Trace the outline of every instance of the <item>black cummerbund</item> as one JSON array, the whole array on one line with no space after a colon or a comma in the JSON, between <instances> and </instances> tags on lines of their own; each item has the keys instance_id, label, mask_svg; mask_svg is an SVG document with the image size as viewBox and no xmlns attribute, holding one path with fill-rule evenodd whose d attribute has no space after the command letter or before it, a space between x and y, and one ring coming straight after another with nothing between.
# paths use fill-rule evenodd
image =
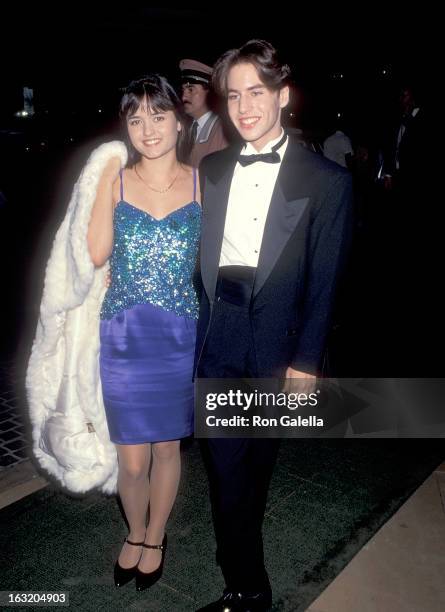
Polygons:
<instances>
[{"instance_id":1,"label":"black cummerbund","mask_svg":"<svg viewBox=\"0 0 445 612\"><path fill-rule=\"evenodd\" d=\"M224 266L219 268L216 290L216 299L240 306L247 307L250 305L256 271L256 267L242 266L230 265L232 266Z\"/></svg>"}]
</instances>

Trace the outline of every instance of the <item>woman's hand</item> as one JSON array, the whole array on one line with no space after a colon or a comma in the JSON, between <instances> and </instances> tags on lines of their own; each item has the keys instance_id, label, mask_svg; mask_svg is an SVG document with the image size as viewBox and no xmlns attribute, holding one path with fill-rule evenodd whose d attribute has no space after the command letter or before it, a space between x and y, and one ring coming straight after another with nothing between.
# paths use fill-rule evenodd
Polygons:
<instances>
[{"instance_id":1,"label":"woman's hand","mask_svg":"<svg viewBox=\"0 0 445 612\"><path fill-rule=\"evenodd\" d=\"M110 288L112 281L111 272L112 271L108 270L105 279L105 286L107 289Z\"/></svg>"}]
</instances>

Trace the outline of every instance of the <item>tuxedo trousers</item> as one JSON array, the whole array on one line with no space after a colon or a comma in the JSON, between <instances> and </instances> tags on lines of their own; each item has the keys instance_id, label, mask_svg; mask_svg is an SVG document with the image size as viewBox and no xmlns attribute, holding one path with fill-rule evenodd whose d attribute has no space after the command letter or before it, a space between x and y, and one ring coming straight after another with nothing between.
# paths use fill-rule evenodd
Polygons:
<instances>
[{"instance_id":1,"label":"tuxedo trousers","mask_svg":"<svg viewBox=\"0 0 445 612\"><path fill-rule=\"evenodd\" d=\"M227 587L233 590L247 593L267 590L270 586L264 562L262 528L269 486L279 447L279 439L241 439L220 438L201 440L201 447L209 479L213 520L217 545L217 560L221 567ZM233 271L231 266L220 270L210 325L197 371L198 378L253 378L257 376L257 368L250 313L250 303L255 269L238 267Z\"/></svg>"}]
</instances>

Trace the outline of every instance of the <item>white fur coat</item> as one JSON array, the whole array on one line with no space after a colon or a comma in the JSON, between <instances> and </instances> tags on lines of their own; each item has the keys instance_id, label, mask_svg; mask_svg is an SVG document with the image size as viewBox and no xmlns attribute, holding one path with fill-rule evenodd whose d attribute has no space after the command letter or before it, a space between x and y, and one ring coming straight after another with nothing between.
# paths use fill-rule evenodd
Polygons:
<instances>
[{"instance_id":1,"label":"white fur coat","mask_svg":"<svg viewBox=\"0 0 445 612\"><path fill-rule=\"evenodd\" d=\"M33 432L33 451L41 466L71 491L81 493L97 487L105 493L115 493L117 478L117 457L114 444L110 442L103 404L99 373L99 314L105 291L105 280L108 264L96 269L90 258L87 243L87 230L100 176L108 160L116 155L125 166L128 154L123 143L115 141L102 145L93 151L74 188L66 215L56 235L46 270L44 288L36 334L27 371L26 386Z\"/></svg>"}]
</instances>

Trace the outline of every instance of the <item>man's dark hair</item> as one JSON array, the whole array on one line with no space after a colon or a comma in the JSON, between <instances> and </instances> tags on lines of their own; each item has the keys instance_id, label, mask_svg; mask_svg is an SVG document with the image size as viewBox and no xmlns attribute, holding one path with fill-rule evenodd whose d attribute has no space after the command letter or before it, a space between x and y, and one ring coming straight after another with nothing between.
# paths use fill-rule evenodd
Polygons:
<instances>
[{"instance_id":1,"label":"man's dark hair","mask_svg":"<svg viewBox=\"0 0 445 612\"><path fill-rule=\"evenodd\" d=\"M267 88L273 91L278 91L290 83L291 77L291 71L289 66L281 62L278 56L277 50L267 41L254 39L249 41L238 49L232 49L224 53L217 61L214 66L212 80L213 86L219 95L227 98L227 77L229 72L232 67L238 64L248 63L253 64L258 72L260 78Z\"/></svg>"},{"instance_id":2,"label":"man's dark hair","mask_svg":"<svg viewBox=\"0 0 445 612\"><path fill-rule=\"evenodd\" d=\"M126 126L126 121L128 116L136 112L141 105L145 102L150 105L154 111L173 111L177 120L181 123L182 128L179 134L176 147L177 157L179 161L186 162L191 148L190 119L185 112L183 104L172 86L165 77L158 74L149 74L141 78L132 81L125 89L120 104L119 114L122 121L125 125L126 137L126 141L129 152L129 161L130 165L135 163L140 159L140 154L135 150L128 137Z\"/></svg>"}]
</instances>

